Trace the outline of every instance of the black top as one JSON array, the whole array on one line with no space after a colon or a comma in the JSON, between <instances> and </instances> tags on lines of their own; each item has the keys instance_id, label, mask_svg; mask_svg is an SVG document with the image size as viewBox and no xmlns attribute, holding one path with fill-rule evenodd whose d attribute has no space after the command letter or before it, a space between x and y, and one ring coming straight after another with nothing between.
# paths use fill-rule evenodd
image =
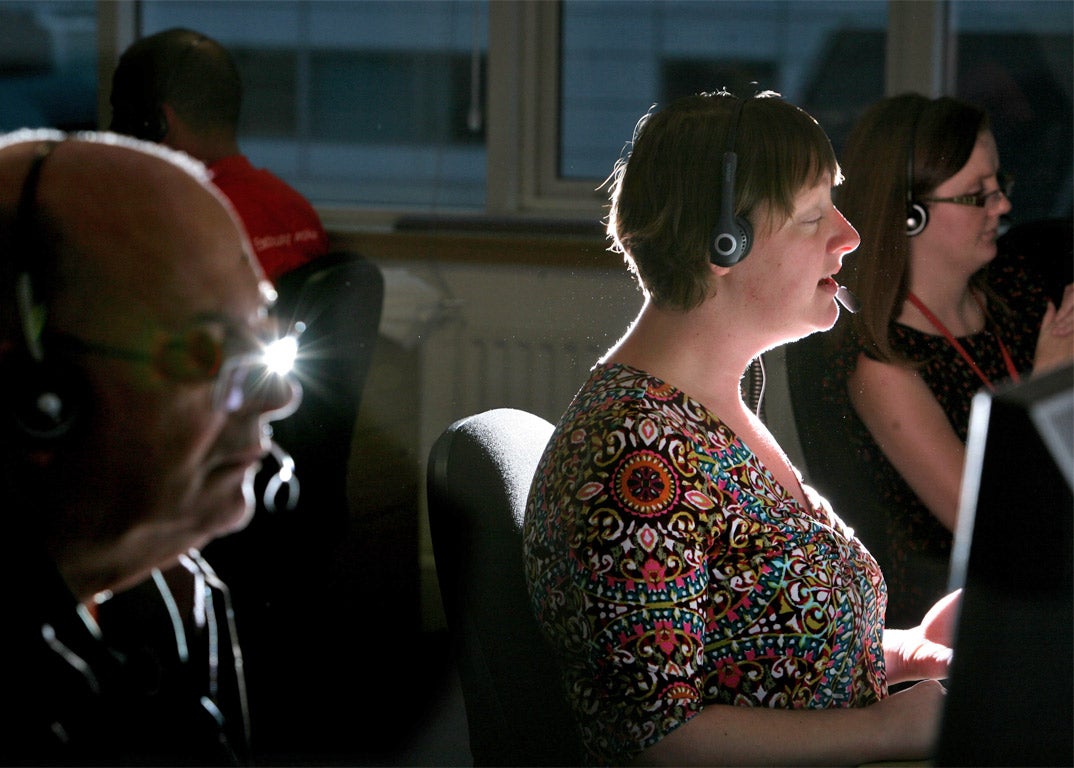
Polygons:
<instances>
[{"instance_id":1,"label":"black top","mask_svg":"<svg viewBox=\"0 0 1074 768\"><path fill-rule=\"evenodd\" d=\"M73 597L50 560L37 550L9 547L2 566L8 593L2 647L7 664L5 695L9 705L0 725L0 761L8 765L233 765L247 763L248 748L241 674L241 661L227 617L225 588L192 559L193 570L177 572L178 580L201 588L207 609L198 620L188 614L180 631L161 587L151 579L99 606L100 624Z\"/></svg>"},{"instance_id":2,"label":"black top","mask_svg":"<svg viewBox=\"0 0 1074 768\"><path fill-rule=\"evenodd\" d=\"M824 378L824 390L834 407L848 414L846 420L850 441L883 511L883 519L860 522L865 543L880 562L888 587L888 626L914 626L935 601L947 593L952 535L930 512L886 458L848 403L846 379L856 362L857 348L840 349ZM1031 369L1039 330L1047 300L1038 278L1017 259L999 257L989 268L989 285L1002 302L992 302L987 309L988 320L983 331L957 339L994 386L1008 381L1010 377L997 337L1002 339L1018 371L1025 376ZM943 409L954 432L965 443L972 399L986 385L944 336L925 333L894 322L889 328L893 349L919 365L919 373ZM856 524L853 508L837 510L852 524Z\"/></svg>"}]
</instances>

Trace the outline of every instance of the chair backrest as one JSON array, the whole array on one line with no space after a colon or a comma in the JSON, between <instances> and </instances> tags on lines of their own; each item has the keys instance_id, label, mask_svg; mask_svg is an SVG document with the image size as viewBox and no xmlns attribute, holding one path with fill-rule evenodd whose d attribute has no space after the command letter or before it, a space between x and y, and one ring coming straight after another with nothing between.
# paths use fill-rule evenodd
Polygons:
<instances>
[{"instance_id":1,"label":"chair backrest","mask_svg":"<svg viewBox=\"0 0 1074 768\"><path fill-rule=\"evenodd\" d=\"M855 529L858 536L882 562L886 562L885 545L887 538L885 524L888 514L885 503L873 479L874 474L859 456L852 439L851 419L857 419L845 394L828 392L823 383L835 364L823 334L812 334L785 347L785 360L794 422L807 473L807 481L829 500L837 514Z\"/></svg>"},{"instance_id":2,"label":"chair backrest","mask_svg":"<svg viewBox=\"0 0 1074 768\"><path fill-rule=\"evenodd\" d=\"M767 351L752 362L743 379L743 389L747 394L744 401L762 420L796 468L809 480L808 467L798 433L786 359L786 346L780 346Z\"/></svg>"},{"instance_id":3,"label":"chair backrest","mask_svg":"<svg viewBox=\"0 0 1074 768\"><path fill-rule=\"evenodd\" d=\"M307 326L301 337L302 353L299 374L304 383L303 401L297 413L273 425L277 442L294 455L303 493L321 491L314 485L329 476L335 498L343 499L346 486L346 467L363 388L369 374L383 308L384 280L380 268L357 253L342 251L330 253L285 274L278 281L278 311L281 319L301 321ZM306 482L306 478L316 479L316 483Z\"/></svg>"},{"instance_id":4,"label":"chair backrest","mask_svg":"<svg viewBox=\"0 0 1074 768\"><path fill-rule=\"evenodd\" d=\"M441 594L460 676L468 721L471 753L476 765L576 765L582 762L582 751L563 691L559 667L534 618L524 576L521 527L527 498L534 471L554 428L548 421L525 411L501 407L458 420L442 433L430 451L427 478L429 520Z\"/></svg>"}]
</instances>

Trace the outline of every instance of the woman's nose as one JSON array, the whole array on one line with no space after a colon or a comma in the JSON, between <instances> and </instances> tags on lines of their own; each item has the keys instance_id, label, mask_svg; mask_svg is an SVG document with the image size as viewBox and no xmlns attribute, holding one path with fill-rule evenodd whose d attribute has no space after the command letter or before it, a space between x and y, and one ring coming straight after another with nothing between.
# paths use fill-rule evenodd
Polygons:
<instances>
[{"instance_id":1,"label":"woman's nose","mask_svg":"<svg viewBox=\"0 0 1074 768\"><path fill-rule=\"evenodd\" d=\"M1000 191L1000 193L995 196L997 203L991 207L991 212L995 215L1000 216L1005 215L1011 211L1013 206L1006 192Z\"/></svg>"},{"instance_id":2,"label":"woman's nose","mask_svg":"<svg viewBox=\"0 0 1074 768\"><path fill-rule=\"evenodd\" d=\"M838 231L834 239L833 251L838 252L844 255L853 251L860 245L861 239L859 234L841 212L836 209L837 223Z\"/></svg>"}]
</instances>

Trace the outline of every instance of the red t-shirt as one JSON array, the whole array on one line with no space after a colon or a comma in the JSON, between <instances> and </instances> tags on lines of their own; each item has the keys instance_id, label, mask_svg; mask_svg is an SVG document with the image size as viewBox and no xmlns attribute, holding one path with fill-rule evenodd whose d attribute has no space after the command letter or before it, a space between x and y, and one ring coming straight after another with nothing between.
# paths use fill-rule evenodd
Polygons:
<instances>
[{"instance_id":1,"label":"red t-shirt","mask_svg":"<svg viewBox=\"0 0 1074 768\"><path fill-rule=\"evenodd\" d=\"M208 166L213 182L231 202L246 229L254 250L269 280L276 282L281 275L327 252L328 248L328 237L314 208L301 194L267 170L254 168L245 156L234 155L222 159Z\"/></svg>"}]
</instances>

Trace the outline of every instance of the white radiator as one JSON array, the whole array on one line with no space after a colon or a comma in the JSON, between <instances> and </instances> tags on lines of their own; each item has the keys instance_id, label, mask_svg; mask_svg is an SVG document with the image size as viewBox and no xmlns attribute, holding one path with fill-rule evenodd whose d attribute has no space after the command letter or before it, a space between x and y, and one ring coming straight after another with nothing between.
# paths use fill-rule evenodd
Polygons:
<instances>
[{"instance_id":1,"label":"white radiator","mask_svg":"<svg viewBox=\"0 0 1074 768\"><path fill-rule=\"evenodd\" d=\"M455 340L450 355L453 369L450 381L452 389L451 401L458 417L497 407L515 407L535 413L555 423L587 376L590 368L606 349L606 344L595 344L587 338L552 337L525 329L501 330L496 336L490 333L493 329L463 329Z\"/></svg>"},{"instance_id":2,"label":"white radiator","mask_svg":"<svg viewBox=\"0 0 1074 768\"><path fill-rule=\"evenodd\" d=\"M459 266L438 271L436 282L443 294L440 312L420 341L422 441L426 450L444 428L459 418L492 408L510 407L528 410L555 424L587 376L590 369L624 331L640 307L640 296L627 276L617 270L561 271L529 268L499 268L487 265L478 267Z\"/></svg>"}]
</instances>

